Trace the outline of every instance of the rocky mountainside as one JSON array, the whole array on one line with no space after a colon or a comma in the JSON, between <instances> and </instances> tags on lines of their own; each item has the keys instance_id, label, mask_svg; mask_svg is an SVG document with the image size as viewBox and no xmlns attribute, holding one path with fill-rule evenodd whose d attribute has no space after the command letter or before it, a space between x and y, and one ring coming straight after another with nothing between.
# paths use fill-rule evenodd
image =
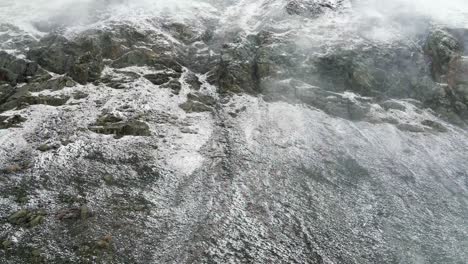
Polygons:
<instances>
[{"instance_id":1,"label":"rocky mountainside","mask_svg":"<svg viewBox=\"0 0 468 264\"><path fill-rule=\"evenodd\" d=\"M468 255L468 31L465 23L452 23L413 9L385 6L384 13L368 0L259 0L127 1L123 0L31 1L0 1L0 263L374 263L467 263Z\"/></svg>"}]
</instances>

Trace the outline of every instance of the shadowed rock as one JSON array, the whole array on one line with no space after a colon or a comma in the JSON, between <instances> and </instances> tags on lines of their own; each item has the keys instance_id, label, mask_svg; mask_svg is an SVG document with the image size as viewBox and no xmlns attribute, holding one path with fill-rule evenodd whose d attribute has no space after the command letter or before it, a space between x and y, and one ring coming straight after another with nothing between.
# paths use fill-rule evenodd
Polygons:
<instances>
[{"instance_id":1,"label":"shadowed rock","mask_svg":"<svg viewBox=\"0 0 468 264\"><path fill-rule=\"evenodd\" d=\"M125 121L122 119L113 115L104 115L99 118L96 123L89 126L90 130L96 133L110 135L115 135L116 138L120 138L126 136L150 136L151 134L149 127L146 123L136 120L129 120Z\"/></svg>"}]
</instances>

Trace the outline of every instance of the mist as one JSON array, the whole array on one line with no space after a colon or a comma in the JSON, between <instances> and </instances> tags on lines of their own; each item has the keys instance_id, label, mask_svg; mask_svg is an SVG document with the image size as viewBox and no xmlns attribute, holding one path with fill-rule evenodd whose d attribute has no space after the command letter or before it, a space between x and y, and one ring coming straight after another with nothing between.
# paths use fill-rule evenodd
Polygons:
<instances>
[{"instance_id":1,"label":"mist","mask_svg":"<svg viewBox=\"0 0 468 264\"><path fill-rule=\"evenodd\" d=\"M260 19L259 15L272 16L274 22L287 16L283 9L287 2L282 0L270 1L238 0L234 1L186 0L50 0L39 0L35 1L25 0L1 0L0 5L0 19L28 31L34 32L47 31L50 27L57 26L77 29L84 26L111 20L115 21L137 19L142 20L148 17L161 17L173 13L179 18L196 17L203 13L203 16L218 16L220 20L231 24L236 23L245 28L248 25L257 25L258 19L269 20L264 17ZM354 27L358 27L360 32L372 38L381 39L389 38L389 30L395 30L406 33L413 33L419 31L421 26L427 22L463 27L468 25L468 2L461 0L438 1L434 0L416 0L412 1L404 0L385 1L373 0L355 0L350 2L352 10L345 19L347 24L352 18ZM267 2L274 10L264 10L259 13L256 9ZM222 12L227 11L226 15L221 13L213 8L213 4ZM232 15L233 11L237 12L237 16ZM218 8L224 6L229 8Z\"/></svg>"}]
</instances>

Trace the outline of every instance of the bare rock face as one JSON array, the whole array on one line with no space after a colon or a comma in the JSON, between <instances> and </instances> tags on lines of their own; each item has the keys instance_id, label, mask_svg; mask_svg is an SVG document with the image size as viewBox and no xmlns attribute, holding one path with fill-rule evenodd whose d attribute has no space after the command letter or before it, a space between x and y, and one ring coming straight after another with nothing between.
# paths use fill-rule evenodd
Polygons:
<instances>
[{"instance_id":1,"label":"bare rock face","mask_svg":"<svg viewBox=\"0 0 468 264\"><path fill-rule=\"evenodd\" d=\"M312 17L317 16L324 13L328 11L333 11L343 7L343 3L346 1L312 0L308 0L304 1L298 0L288 0L285 8L287 13L291 15L312 16Z\"/></svg>"},{"instance_id":2,"label":"bare rock face","mask_svg":"<svg viewBox=\"0 0 468 264\"><path fill-rule=\"evenodd\" d=\"M0 55L0 83L9 83L15 85L18 83L25 82L37 73L39 69L37 64L32 62L28 62L24 60L16 58L16 57L9 54L1 50Z\"/></svg>"},{"instance_id":3,"label":"bare rock face","mask_svg":"<svg viewBox=\"0 0 468 264\"><path fill-rule=\"evenodd\" d=\"M431 59L432 74L435 81L442 83L444 88L438 96L434 96L431 101L431 107L448 113L453 121L460 123L459 117L464 121L468 116L468 104L465 88L466 82L467 66L466 59L463 55L465 49L464 44L463 35L456 37L450 33L450 29L435 29L429 36L425 47L425 51ZM461 34L456 29L454 33Z\"/></svg>"},{"instance_id":4,"label":"bare rock face","mask_svg":"<svg viewBox=\"0 0 468 264\"><path fill-rule=\"evenodd\" d=\"M0 264L33 263L435 263L465 263L468 208L468 132L468 90L467 29L437 26L430 19L410 16L418 29L418 34L382 23L379 16L366 17L351 1L317 0L196 0L180 1L95 1L91 4L72 2L73 10L91 10L85 19L74 13L75 23L62 14L32 22L33 32L11 25L0 24Z\"/></svg>"},{"instance_id":5,"label":"bare rock face","mask_svg":"<svg viewBox=\"0 0 468 264\"><path fill-rule=\"evenodd\" d=\"M432 71L434 78L438 81L447 83L449 78L447 75L451 74L450 72L454 70L453 68L456 67L457 62L460 58L463 53L463 44L461 43L453 36L448 32L442 29L437 29L432 32L428 38L425 48L427 54L431 57L432 61Z\"/></svg>"}]
</instances>

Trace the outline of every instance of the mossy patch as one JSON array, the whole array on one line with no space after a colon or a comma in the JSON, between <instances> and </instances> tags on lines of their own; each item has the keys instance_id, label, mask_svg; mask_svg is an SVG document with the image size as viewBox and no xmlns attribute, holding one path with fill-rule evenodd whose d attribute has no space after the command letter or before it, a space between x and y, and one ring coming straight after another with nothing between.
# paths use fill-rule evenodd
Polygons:
<instances>
[{"instance_id":1,"label":"mossy patch","mask_svg":"<svg viewBox=\"0 0 468 264\"><path fill-rule=\"evenodd\" d=\"M14 225L22 226L30 228L35 227L43 223L45 220L46 213L44 211L40 210L35 210L21 209L8 217L8 222Z\"/></svg>"}]
</instances>

